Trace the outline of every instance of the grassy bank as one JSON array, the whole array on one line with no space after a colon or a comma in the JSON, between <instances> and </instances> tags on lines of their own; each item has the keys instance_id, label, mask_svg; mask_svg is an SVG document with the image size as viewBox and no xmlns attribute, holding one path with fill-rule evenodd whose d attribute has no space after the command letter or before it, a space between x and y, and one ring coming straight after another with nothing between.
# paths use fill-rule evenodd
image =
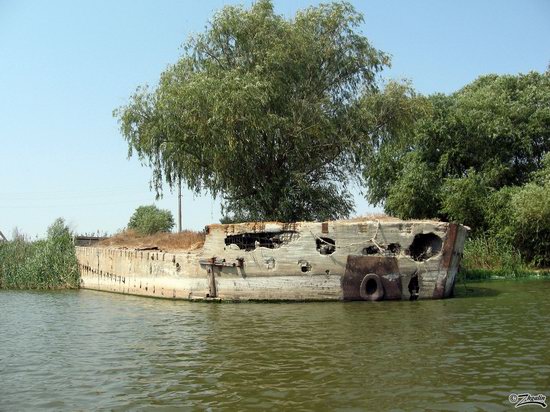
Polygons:
<instances>
[{"instance_id":1,"label":"grassy bank","mask_svg":"<svg viewBox=\"0 0 550 412\"><path fill-rule=\"evenodd\" d=\"M541 269L529 264L525 262L518 250L507 244L485 236L481 236L467 240L464 247L464 257L461 264L461 269L459 273L459 281L468 280L482 280L496 278L503 278L510 279L546 276L550 276L550 269Z\"/></svg>"},{"instance_id":2,"label":"grassy bank","mask_svg":"<svg viewBox=\"0 0 550 412\"><path fill-rule=\"evenodd\" d=\"M49 228L46 240L29 241L19 235L12 241L0 243L0 288L9 289L42 289L79 288L79 274L72 236L62 219L57 219Z\"/></svg>"}]
</instances>

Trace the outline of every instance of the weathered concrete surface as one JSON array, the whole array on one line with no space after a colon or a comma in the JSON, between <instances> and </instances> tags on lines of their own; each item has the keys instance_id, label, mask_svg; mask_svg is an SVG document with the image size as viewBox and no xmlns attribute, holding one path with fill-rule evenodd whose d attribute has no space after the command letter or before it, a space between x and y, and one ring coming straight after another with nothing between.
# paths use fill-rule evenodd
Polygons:
<instances>
[{"instance_id":1,"label":"weathered concrete surface","mask_svg":"<svg viewBox=\"0 0 550 412\"><path fill-rule=\"evenodd\" d=\"M387 220L359 220L318 223L304 222L289 224L275 222L220 225L208 225L205 244L201 250L175 254L158 251L140 251L90 247L76 247L82 276L80 285L84 288L156 297L184 299L259 300L360 300L447 298L452 292L467 229L460 225L431 221L403 221L391 219Z\"/></svg>"}]
</instances>

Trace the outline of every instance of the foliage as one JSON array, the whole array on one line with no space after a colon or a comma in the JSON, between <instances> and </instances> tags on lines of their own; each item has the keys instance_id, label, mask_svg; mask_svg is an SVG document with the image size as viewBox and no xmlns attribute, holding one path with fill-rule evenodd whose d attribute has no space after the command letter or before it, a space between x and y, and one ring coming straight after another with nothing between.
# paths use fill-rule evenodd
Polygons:
<instances>
[{"instance_id":1,"label":"foliage","mask_svg":"<svg viewBox=\"0 0 550 412\"><path fill-rule=\"evenodd\" d=\"M486 235L505 247L515 247L527 261L542 265L550 265L550 202L550 158L544 156L550 151L550 73L532 73L515 75L489 75L481 77L452 95L435 94L427 97L412 130L399 129L384 136L376 150L365 162L364 177L368 188L367 199L374 204L383 204L387 212L403 218L422 218L431 217L463 223L472 227L474 237Z\"/></svg>"},{"instance_id":2,"label":"foliage","mask_svg":"<svg viewBox=\"0 0 550 412\"><path fill-rule=\"evenodd\" d=\"M521 277L531 272L525 263L518 250L511 245L502 241L498 241L491 237L481 235L466 241L464 249L464 257L461 263L462 269L472 277L473 273L481 271L481 272L490 273L494 276L511 277Z\"/></svg>"},{"instance_id":3,"label":"foliage","mask_svg":"<svg viewBox=\"0 0 550 412\"><path fill-rule=\"evenodd\" d=\"M507 187L502 188L489 194L485 201L486 205L480 216L486 220L487 235L493 237L498 242L511 245L519 251L525 260L537 266L549 267L550 263L550 178L550 154L547 154L543 160L543 168L532 174L532 179L527 183L521 186Z\"/></svg>"},{"instance_id":4,"label":"foliage","mask_svg":"<svg viewBox=\"0 0 550 412\"><path fill-rule=\"evenodd\" d=\"M434 185L438 184L437 175L431 170L423 162L419 161L415 153L409 153L406 157L406 163L398 177L393 185L389 187L385 206L388 213L392 215L397 215L404 219L417 218L428 218L434 215L434 207L438 203L437 195L433 190Z\"/></svg>"},{"instance_id":5,"label":"foliage","mask_svg":"<svg viewBox=\"0 0 550 412\"><path fill-rule=\"evenodd\" d=\"M153 205L147 206L139 206L131 217L128 224L128 229L132 229L143 235L149 235L160 232L169 232L174 226L174 220L172 214L169 210L160 209Z\"/></svg>"},{"instance_id":6,"label":"foliage","mask_svg":"<svg viewBox=\"0 0 550 412\"><path fill-rule=\"evenodd\" d=\"M490 194L490 189L484 179L484 175L471 168L465 173L464 177L458 178L445 178L441 187L441 211L451 219L460 222L468 222L469 225L477 229L485 227L485 214L486 210L489 206L488 201Z\"/></svg>"},{"instance_id":7,"label":"foliage","mask_svg":"<svg viewBox=\"0 0 550 412\"><path fill-rule=\"evenodd\" d=\"M62 219L58 219L49 227L46 239L30 242L20 235L9 242L0 243L0 288L25 289L78 288L80 276L71 232Z\"/></svg>"},{"instance_id":8,"label":"foliage","mask_svg":"<svg viewBox=\"0 0 550 412\"><path fill-rule=\"evenodd\" d=\"M550 150L550 73L531 73L514 76L487 75L480 78L452 95L435 94L427 98L428 109L418 118L412 131L405 133L394 133L383 142L371 162L367 162L364 172L368 188L368 200L375 204L384 204L392 212L400 216L425 217L428 207L417 199L426 195L424 181L430 182L428 199L430 203L429 213L434 217L460 221L473 227L474 231L487 229L487 222L478 214L484 207L484 199L491 193L504 187L520 186L528 182L533 172L541 168L544 154ZM401 195L398 202L391 202L392 187L413 187ZM472 205L476 212L464 215L465 204ZM403 209L398 206L412 205L412 210Z\"/></svg>"},{"instance_id":9,"label":"foliage","mask_svg":"<svg viewBox=\"0 0 550 412\"><path fill-rule=\"evenodd\" d=\"M157 89L139 88L127 105L116 110L122 134L128 143L130 156L134 152L153 169L152 184L160 195L164 180L172 188L180 178L191 189L197 192L204 190L223 197L224 214L228 220L281 220L285 221L335 218L349 215L354 207L347 185L358 169L360 153L371 148L367 132L378 128L381 122L399 127L400 112L384 112L385 117L368 116L369 107L394 109L404 88L388 87L387 102L377 99L376 74L390 63L388 56L375 48L358 30L363 17L348 3L323 4L300 11L291 20L275 14L271 0L259 0L248 9L228 5L215 15L206 30L185 43L183 56L163 73Z\"/></svg>"},{"instance_id":10,"label":"foliage","mask_svg":"<svg viewBox=\"0 0 550 412\"><path fill-rule=\"evenodd\" d=\"M538 269L531 264L528 264L522 256L519 249L511 244L494 237L482 235L466 241L464 249L464 257L461 263L461 267L458 277L458 282L469 280L481 280L495 278L515 278L540 277L550 277L550 270L546 269Z\"/></svg>"},{"instance_id":11,"label":"foliage","mask_svg":"<svg viewBox=\"0 0 550 412\"><path fill-rule=\"evenodd\" d=\"M522 252L526 259L540 266L550 266L550 184L540 185L533 183L529 183L516 192L511 201L511 208L513 211L510 221L511 231L514 236L514 243Z\"/></svg>"}]
</instances>

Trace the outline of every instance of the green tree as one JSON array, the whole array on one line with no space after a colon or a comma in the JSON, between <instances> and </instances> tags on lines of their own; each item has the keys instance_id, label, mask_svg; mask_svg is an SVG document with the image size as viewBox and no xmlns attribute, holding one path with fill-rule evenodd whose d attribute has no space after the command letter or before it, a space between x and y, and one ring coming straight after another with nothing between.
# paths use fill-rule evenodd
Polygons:
<instances>
[{"instance_id":1,"label":"green tree","mask_svg":"<svg viewBox=\"0 0 550 412\"><path fill-rule=\"evenodd\" d=\"M426 110L421 113L411 130L399 130L384 137L376 151L365 163L364 175L368 188L367 199L375 204L383 204L387 211L402 217L434 217L466 223L479 232L491 229L491 221L503 220L491 202L502 207L502 200L507 197L505 188L519 187L530 181L533 173L542 168L544 154L550 150L550 73L532 73L515 75L489 75L481 77L452 95L435 94L425 99ZM496 195L501 189L505 189L502 195Z\"/></svg>"},{"instance_id":2,"label":"green tree","mask_svg":"<svg viewBox=\"0 0 550 412\"><path fill-rule=\"evenodd\" d=\"M544 167L534 174L532 181L515 191L510 200L510 233L514 243L528 260L538 265L546 267L550 266L550 152L544 159Z\"/></svg>"},{"instance_id":3,"label":"green tree","mask_svg":"<svg viewBox=\"0 0 550 412\"><path fill-rule=\"evenodd\" d=\"M171 211L160 209L153 205L147 206L139 206L131 217L128 224L128 229L132 229L143 235L153 234L159 232L169 232L174 226L174 221Z\"/></svg>"},{"instance_id":4,"label":"green tree","mask_svg":"<svg viewBox=\"0 0 550 412\"><path fill-rule=\"evenodd\" d=\"M228 5L215 15L206 30L185 43L183 56L162 74L158 86L153 91L143 86L131 97L129 104L116 110L122 134L128 143L130 156L134 152L153 169L152 184L160 195L165 180L171 188L181 179L190 189L222 196L224 212L228 220L280 220L285 221L335 218L349 215L354 206L347 184L359 172L361 153L371 150L368 131L382 129L380 122L395 122L396 116L375 117L364 112L371 106L395 107L391 100L385 105L373 97L377 94L376 76L389 62L388 56L372 46L357 29L363 18L349 3L330 3L304 9L289 20L275 13L270 0L259 0L248 9ZM390 87L387 96L399 89Z\"/></svg>"}]
</instances>

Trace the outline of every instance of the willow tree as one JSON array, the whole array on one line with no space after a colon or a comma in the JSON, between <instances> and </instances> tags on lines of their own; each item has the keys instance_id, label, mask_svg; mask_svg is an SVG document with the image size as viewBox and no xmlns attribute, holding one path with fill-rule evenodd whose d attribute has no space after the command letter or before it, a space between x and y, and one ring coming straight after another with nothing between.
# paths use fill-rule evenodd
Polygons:
<instances>
[{"instance_id":1,"label":"willow tree","mask_svg":"<svg viewBox=\"0 0 550 412\"><path fill-rule=\"evenodd\" d=\"M197 193L204 190L222 196L225 215L238 220L273 219L287 221L306 219L327 219L347 216L353 209L353 201L348 189L350 179L358 170L361 151L367 147L364 130L368 121L361 115L364 95L376 94L376 75L389 63L388 57L369 43L368 39L358 31L363 18L349 3L331 3L305 9L289 19L275 13L270 0L260 0L248 8L227 6L215 15L203 33L197 34L185 44L181 58L163 72L157 88L140 87L131 98L129 104L116 110L122 133L129 145L130 155L135 152L153 171L152 184L159 194L165 181L172 188L179 179Z\"/></svg>"}]
</instances>

